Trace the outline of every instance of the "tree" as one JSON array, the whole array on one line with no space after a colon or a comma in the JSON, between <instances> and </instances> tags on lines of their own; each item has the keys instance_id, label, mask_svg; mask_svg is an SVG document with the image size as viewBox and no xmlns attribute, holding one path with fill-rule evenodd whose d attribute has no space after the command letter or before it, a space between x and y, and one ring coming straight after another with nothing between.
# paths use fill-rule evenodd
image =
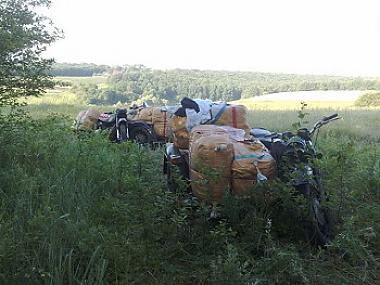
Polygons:
<instances>
[{"instance_id":1,"label":"tree","mask_svg":"<svg viewBox=\"0 0 380 285\"><path fill-rule=\"evenodd\" d=\"M13 106L18 105L17 99L29 96L37 96L42 94L46 88L53 86L52 77L48 73L54 61L53 59L47 59L42 57L43 53L49 45L63 36L62 32L53 26L52 21L47 17L39 14L36 10L43 8L49 8L51 4L51 0L0 0L0 106L8 105Z\"/></svg>"},{"instance_id":2,"label":"tree","mask_svg":"<svg viewBox=\"0 0 380 285\"><path fill-rule=\"evenodd\" d=\"M357 99L354 104L357 107L376 107L380 106L380 92L369 92L362 95L358 98Z\"/></svg>"}]
</instances>

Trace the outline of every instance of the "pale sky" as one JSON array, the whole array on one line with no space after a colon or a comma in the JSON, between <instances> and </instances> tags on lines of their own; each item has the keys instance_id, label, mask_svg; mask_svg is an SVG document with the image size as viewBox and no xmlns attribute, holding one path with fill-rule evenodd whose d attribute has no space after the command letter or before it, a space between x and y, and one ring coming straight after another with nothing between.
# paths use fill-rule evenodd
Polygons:
<instances>
[{"instance_id":1,"label":"pale sky","mask_svg":"<svg viewBox=\"0 0 380 285\"><path fill-rule=\"evenodd\" d=\"M56 26L64 30L65 38L50 46L46 55L55 58L56 62L105 64L110 65L141 64L154 69L170 69L174 68L293 73L362 76L373 76L380 77L380 0L110 0L106 1L84 0L53 0L52 8L46 14L51 17Z\"/></svg>"}]
</instances>

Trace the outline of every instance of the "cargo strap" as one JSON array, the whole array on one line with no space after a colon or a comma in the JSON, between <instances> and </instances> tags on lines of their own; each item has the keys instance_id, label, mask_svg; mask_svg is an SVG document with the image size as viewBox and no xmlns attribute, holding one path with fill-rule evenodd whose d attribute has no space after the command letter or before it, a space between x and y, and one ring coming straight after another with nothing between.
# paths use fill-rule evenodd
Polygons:
<instances>
[{"instance_id":1,"label":"cargo strap","mask_svg":"<svg viewBox=\"0 0 380 285\"><path fill-rule=\"evenodd\" d=\"M268 159L272 158L272 156L268 154L254 154L250 153L252 154L236 155L234 156L234 160L238 160L249 159L253 158L254 159L260 159L258 160L264 159Z\"/></svg>"},{"instance_id":2,"label":"cargo strap","mask_svg":"<svg viewBox=\"0 0 380 285\"><path fill-rule=\"evenodd\" d=\"M215 116L209 123L210 124L215 124L219 119L224 112L227 106L227 103L224 103L222 107ZM211 113L211 110L210 111Z\"/></svg>"}]
</instances>

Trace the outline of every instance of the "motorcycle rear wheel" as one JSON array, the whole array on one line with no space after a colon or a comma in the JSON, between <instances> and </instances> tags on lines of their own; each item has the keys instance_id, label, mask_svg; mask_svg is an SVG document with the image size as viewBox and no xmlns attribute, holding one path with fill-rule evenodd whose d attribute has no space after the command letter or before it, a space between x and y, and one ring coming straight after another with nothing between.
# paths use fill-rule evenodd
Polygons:
<instances>
[{"instance_id":1,"label":"motorcycle rear wheel","mask_svg":"<svg viewBox=\"0 0 380 285\"><path fill-rule=\"evenodd\" d=\"M167 186L168 190L173 193L177 193L179 186L177 182L178 176L175 177L175 173L173 167L170 163L167 163L166 166L166 170Z\"/></svg>"},{"instance_id":2,"label":"motorcycle rear wheel","mask_svg":"<svg viewBox=\"0 0 380 285\"><path fill-rule=\"evenodd\" d=\"M136 126L138 127L133 127L130 132L130 138L140 144L149 144L153 143L153 137L150 130L146 128L141 126Z\"/></svg>"}]
</instances>

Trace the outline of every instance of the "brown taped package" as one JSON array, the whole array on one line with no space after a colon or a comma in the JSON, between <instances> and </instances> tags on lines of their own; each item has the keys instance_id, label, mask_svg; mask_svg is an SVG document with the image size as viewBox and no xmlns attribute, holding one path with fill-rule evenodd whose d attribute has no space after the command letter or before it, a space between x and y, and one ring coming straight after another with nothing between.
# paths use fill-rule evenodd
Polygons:
<instances>
[{"instance_id":1,"label":"brown taped package","mask_svg":"<svg viewBox=\"0 0 380 285\"><path fill-rule=\"evenodd\" d=\"M171 138L174 144L177 148L184 149L188 149L189 147L189 141L190 135L187 129L186 128L186 123L187 119L188 118L175 115L174 114L170 120L169 125L171 133Z\"/></svg>"},{"instance_id":2,"label":"brown taped package","mask_svg":"<svg viewBox=\"0 0 380 285\"><path fill-rule=\"evenodd\" d=\"M77 116L72 127L72 129L77 130L93 130L100 116L100 111L94 108L88 108L90 109L80 111Z\"/></svg>"},{"instance_id":3,"label":"brown taped package","mask_svg":"<svg viewBox=\"0 0 380 285\"><path fill-rule=\"evenodd\" d=\"M131 120L136 121L143 121L147 123L152 124L155 132L157 136L164 138L168 138L168 115L166 110L164 110L160 107L143 107L145 108L141 108L134 112L133 117L132 115Z\"/></svg>"},{"instance_id":4,"label":"brown taped package","mask_svg":"<svg viewBox=\"0 0 380 285\"><path fill-rule=\"evenodd\" d=\"M218 173L223 177L231 177L231 165L233 158L233 142L228 136L228 134L224 134L220 135L208 135L200 137L190 143L190 167L195 170L204 174L209 171L214 171Z\"/></svg>"},{"instance_id":5,"label":"brown taped package","mask_svg":"<svg viewBox=\"0 0 380 285\"><path fill-rule=\"evenodd\" d=\"M201 201L205 201L209 203L218 203L223 197L225 193L229 191L230 187L230 178L220 177L212 177L208 175L203 174L192 169L190 169L190 175L192 191L195 197L196 197Z\"/></svg>"},{"instance_id":6,"label":"brown taped package","mask_svg":"<svg viewBox=\"0 0 380 285\"><path fill-rule=\"evenodd\" d=\"M165 138L168 138L168 112L159 107L154 107L152 113L152 124L153 122L155 132L157 136Z\"/></svg>"},{"instance_id":7,"label":"brown taped package","mask_svg":"<svg viewBox=\"0 0 380 285\"><path fill-rule=\"evenodd\" d=\"M193 127L190 133L190 143L196 140L201 137L205 136L216 135L228 135L228 131L225 129L219 126L213 125L201 125Z\"/></svg>"},{"instance_id":8,"label":"brown taped package","mask_svg":"<svg viewBox=\"0 0 380 285\"><path fill-rule=\"evenodd\" d=\"M220 117L216 120L215 125L222 126L228 126L244 130L247 138L250 136L250 128L247 122L247 117L248 109L243 105L227 105ZM171 137L175 146L182 149L188 149L190 137L189 132L186 127L187 118L173 115L169 123L169 125L171 132ZM206 124L202 126L206 126Z\"/></svg>"},{"instance_id":9,"label":"brown taped package","mask_svg":"<svg viewBox=\"0 0 380 285\"><path fill-rule=\"evenodd\" d=\"M257 176L258 172L265 176L268 180L272 180L276 178L276 163L274 158L270 154L262 143L257 141L250 143L234 142L234 156L231 169L232 173L232 195L241 196L249 196L249 187L247 186L257 183Z\"/></svg>"},{"instance_id":10,"label":"brown taped package","mask_svg":"<svg viewBox=\"0 0 380 285\"><path fill-rule=\"evenodd\" d=\"M228 105L220 117L215 123L217 125L230 126L236 128L245 130L247 135L249 134L250 128L247 122L247 120L248 110L246 106L242 105Z\"/></svg>"},{"instance_id":11,"label":"brown taped package","mask_svg":"<svg viewBox=\"0 0 380 285\"><path fill-rule=\"evenodd\" d=\"M193 194L202 201L206 201L211 203L215 203L220 201L226 191L229 191L231 178L231 165L233 157L233 142L229 137L227 131L213 125L203 126L195 126L191 131L190 150L190 177Z\"/></svg>"}]
</instances>

